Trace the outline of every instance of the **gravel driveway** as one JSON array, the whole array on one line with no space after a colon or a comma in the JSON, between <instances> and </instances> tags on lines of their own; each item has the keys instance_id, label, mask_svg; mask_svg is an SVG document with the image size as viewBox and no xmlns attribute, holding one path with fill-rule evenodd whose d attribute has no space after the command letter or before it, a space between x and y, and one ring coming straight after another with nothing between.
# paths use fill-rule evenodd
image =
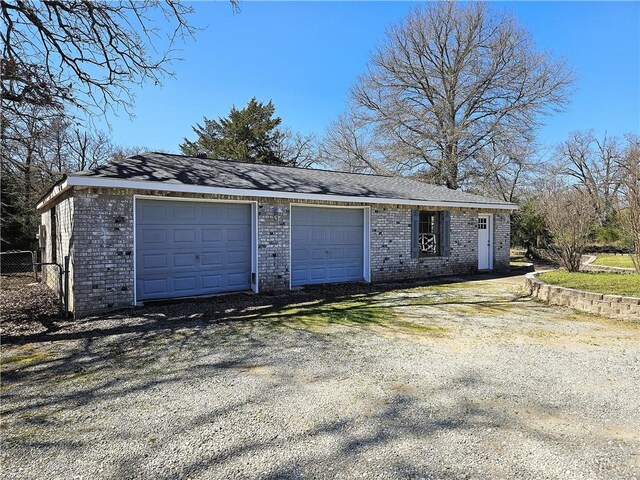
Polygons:
<instances>
[{"instance_id":1,"label":"gravel driveway","mask_svg":"<svg viewBox=\"0 0 640 480\"><path fill-rule=\"evenodd\" d=\"M8 479L135 478L346 478L640 478L640 325L613 321L540 304L521 296L521 279L479 279L408 288L359 287L309 290L280 297L239 296L142 308L61 325L36 335L4 339L1 422L3 477Z\"/></svg>"}]
</instances>

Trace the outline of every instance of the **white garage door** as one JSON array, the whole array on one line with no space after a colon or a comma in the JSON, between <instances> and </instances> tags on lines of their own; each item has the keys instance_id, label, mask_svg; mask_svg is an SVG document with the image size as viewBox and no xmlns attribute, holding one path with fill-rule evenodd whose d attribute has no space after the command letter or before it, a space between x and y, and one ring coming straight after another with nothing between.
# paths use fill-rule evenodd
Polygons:
<instances>
[{"instance_id":1,"label":"white garage door","mask_svg":"<svg viewBox=\"0 0 640 480\"><path fill-rule=\"evenodd\" d=\"M249 290L251 286L251 262L252 248L251 205L245 204L175 201L137 199L136 204L136 300L156 299L209 294L223 292Z\"/></svg>"},{"instance_id":2,"label":"white garage door","mask_svg":"<svg viewBox=\"0 0 640 480\"><path fill-rule=\"evenodd\" d=\"M364 279L364 209L304 207L292 207L291 216L291 282L293 286L312 284L360 281Z\"/></svg>"}]
</instances>

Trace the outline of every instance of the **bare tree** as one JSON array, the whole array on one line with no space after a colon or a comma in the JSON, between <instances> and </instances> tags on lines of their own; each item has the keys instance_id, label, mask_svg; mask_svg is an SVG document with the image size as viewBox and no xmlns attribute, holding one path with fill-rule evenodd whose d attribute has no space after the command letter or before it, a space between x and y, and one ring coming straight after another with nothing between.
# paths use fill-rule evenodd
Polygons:
<instances>
[{"instance_id":1,"label":"bare tree","mask_svg":"<svg viewBox=\"0 0 640 480\"><path fill-rule=\"evenodd\" d=\"M552 238L551 244L547 247L552 257L569 271L574 272L580 269L582 256L586 250L591 232L596 220L596 215L587 193L582 189L571 187L561 184L550 184L537 201L540 214L544 218L546 226Z\"/></svg>"},{"instance_id":2,"label":"bare tree","mask_svg":"<svg viewBox=\"0 0 640 480\"><path fill-rule=\"evenodd\" d=\"M279 131L280 135L278 136L275 148L277 156L287 165L304 168L309 168L320 163L316 138L313 134L304 135L297 132L294 133L290 128L285 127Z\"/></svg>"},{"instance_id":3,"label":"bare tree","mask_svg":"<svg viewBox=\"0 0 640 480\"><path fill-rule=\"evenodd\" d=\"M540 114L563 109L572 79L567 67L547 54L536 51L529 33L505 13L493 11L483 3L435 2L426 7L417 7L402 24L390 28L384 43L373 55L367 71L352 90L351 101L363 122L371 128L372 136L385 143L386 159L393 159L395 170L401 173L422 173L433 181L457 189L467 177L477 155L490 144L497 145L508 142L515 137L528 138L538 125Z\"/></svg>"},{"instance_id":4,"label":"bare tree","mask_svg":"<svg viewBox=\"0 0 640 480\"><path fill-rule=\"evenodd\" d=\"M10 112L2 112L0 163L2 178L2 196L1 213L3 234L2 238L9 242L8 247L31 248L38 222L35 205L39 197L56 181L66 173L95 167L122 153L130 154L135 152L115 147L104 132L93 132L84 130L73 123L65 115L43 116L35 108L23 116L12 116Z\"/></svg>"},{"instance_id":5,"label":"bare tree","mask_svg":"<svg viewBox=\"0 0 640 480\"><path fill-rule=\"evenodd\" d=\"M330 125L320 147L320 155L324 162L336 169L353 173L393 174L386 165L388 160L385 156L383 145L376 141L367 125L350 112L341 116Z\"/></svg>"},{"instance_id":6,"label":"bare tree","mask_svg":"<svg viewBox=\"0 0 640 480\"><path fill-rule=\"evenodd\" d=\"M478 193L492 196L510 202L517 202L522 196L541 167L541 161L536 158L537 154L536 145L529 139L523 140L517 137L511 141L498 144L490 143L477 153L473 162L474 168L469 169L469 173L465 181L467 190L474 191Z\"/></svg>"},{"instance_id":7,"label":"bare tree","mask_svg":"<svg viewBox=\"0 0 640 480\"><path fill-rule=\"evenodd\" d=\"M592 131L586 132L573 132L567 140L561 144L558 150L559 162L563 169L563 173L571 178L585 190L598 218L601 227L609 224L615 212L618 194L621 186L621 171L619 162L622 155L622 149L618 139L604 136L602 140L596 138Z\"/></svg>"},{"instance_id":8,"label":"bare tree","mask_svg":"<svg viewBox=\"0 0 640 480\"><path fill-rule=\"evenodd\" d=\"M621 196L622 204L619 213L619 221L622 228L627 237L631 240L633 248L632 257L636 271L640 274L640 138L634 134L626 136L627 146L624 153L617 162L621 172Z\"/></svg>"},{"instance_id":9,"label":"bare tree","mask_svg":"<svg viewBox=\"0 0 640 480\"><path fill-rule=\"evenodd\" d=\"M115 1L1 0L0 5L2 53L0 67L2 72L1 93L3 110L10 111L15 115L26 115L35 111L42 115L50 108L58 112L76 110L83 112L98 110L104 112L116 106L130 107L132 103L132 86L149 82L157 84L167 75L171 75L169 64L176 58L176 46L194 33L194 28L188 22L194 8L176 0ZM26 106L40 107L36 110L23 108ZM232 0L234 7L238 4Z\"/></svg>"}]
</instances>

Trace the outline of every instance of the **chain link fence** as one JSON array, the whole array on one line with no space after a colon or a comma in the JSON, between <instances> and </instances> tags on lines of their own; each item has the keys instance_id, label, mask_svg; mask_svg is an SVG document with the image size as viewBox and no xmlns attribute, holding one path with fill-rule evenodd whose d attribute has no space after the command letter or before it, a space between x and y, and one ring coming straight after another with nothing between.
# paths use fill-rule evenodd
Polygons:
<instances>
[{"instance_id":1,"label":"chain link fence","mask_svg":"<svg viewBox=\"0 0 640 480\"><path fill-rule=\"evenodd\" d=\"M61 313L66 312L67 297L65 293L67 286L66 282L65 267L57 263L45 262L39 262L35 251L8 251L0 253L0 288L3 290L18 290L30 284L39 282L45 284L55 292L58 297Z\"/></svg>"},{"instance_id":2,"label":"chain link fence","mask_svg":"<svg viewBox=\"0 0 640 480\"><path fill-rule=\"evenodd\" d=\"M15 288L39 281L38 273L37 260L34 252L30 251L10 251L0 253L0 280L3 289L8 289Z\"/></svg>"}]
</instances>

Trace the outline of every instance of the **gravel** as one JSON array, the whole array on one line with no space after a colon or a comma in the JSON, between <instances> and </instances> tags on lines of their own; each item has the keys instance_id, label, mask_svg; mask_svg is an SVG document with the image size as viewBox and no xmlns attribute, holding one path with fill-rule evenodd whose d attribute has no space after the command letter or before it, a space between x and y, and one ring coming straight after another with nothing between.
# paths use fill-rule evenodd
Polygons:
<instances>
[{"instance_id":1,"label":"gravel","mask_svg":"<svg viewBox=\"0 0 640 480\"><path fill-rule=\"evenodd\" d=\"M242 297L154 306L62 324L48 334L14 337L3 348L1 455L5 479L136 478L435 478L640 478L640 325L604 319L538 303L521 296L520 279L480 279L476 281L406 288L310 290L285 297Z\"/></svg>"}]
</instances>

